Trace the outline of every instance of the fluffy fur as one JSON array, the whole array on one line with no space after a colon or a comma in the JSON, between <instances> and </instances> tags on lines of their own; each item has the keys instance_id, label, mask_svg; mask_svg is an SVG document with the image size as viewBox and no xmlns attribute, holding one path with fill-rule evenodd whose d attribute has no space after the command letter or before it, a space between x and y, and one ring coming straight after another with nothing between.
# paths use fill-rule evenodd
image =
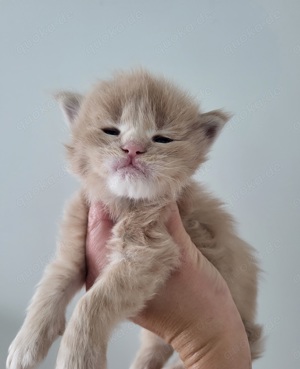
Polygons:
<instances>
[{"instance_id":1,"label":"fluffy fur","mask_svg":"<svg viewBox=\"0 0 300 369\"><path fill-rule=\"evenodd\" d=\"M29 307L24 324L10 347L6 367L10 369L31 369L45 357L50 346L56 337L64 332L57 360L57 369L93 369L106 367L106 350L110 334L117 323L138 313L166 280L172 270L179 266L179 251L164 226L167 206L173 201L177 201L184 226L195 244L220 272L226 281L245 325L249 340L253 359L259 356L261 349L261 327L255 324L258 267L253 249L237 236L231 216L226 213L221 202L215 199L190 178L204 161L211 145L229 117L225 112L218 110L203 114L198 105L191 97L163 78L157 78L142 70L116 74L112 79L98 83L87 96L67 92L58 94L57 98L71 129L71 141L66 147L71 171L81 179L82 190L73 197L66 209L55 259L47 268ZM115 224L109 245L112 250L111 261L93 286L79 301L65 330L65 310L68 303L77 290L81 288L85 280L85 241L89 204L100 200L107 208ZM150 332L144 331L142 345L133 365L133 369L161 368L172 353L172 348ZM160 142L156 136L171 138L173 142Z\"/></svg>"}]
</instances>

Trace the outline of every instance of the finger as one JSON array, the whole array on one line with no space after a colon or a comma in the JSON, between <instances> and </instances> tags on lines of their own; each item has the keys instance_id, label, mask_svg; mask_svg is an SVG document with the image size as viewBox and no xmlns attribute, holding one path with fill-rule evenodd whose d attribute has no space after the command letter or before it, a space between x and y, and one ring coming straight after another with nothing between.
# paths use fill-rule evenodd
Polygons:
<instances>
[{"instance_id":1,"label":"finger","mask_svg":"<svg viewBox=\"0 0 300 369\"><path fill-rule=\"evenodd\" d=\"M182 261L191 261L195 264L199 262L202 257L202 253L195 245L186 231L184 227L178 207L176 203L172 203L170 207L170 213L168 221L166 225L168 231L177 245L180 247L181 253Z\"/></svg>"},{"instance_id":2,"label":"finger","mask_svg":"<svg viewBox=\"0 0 300 369\"><path fill-rule=\"evenodd\" d=\"M86 286L87 290L91 287L99 274L100 274L107 262L107 258L108 250L106 246L108 240L111 236L111 230L113 226L113 222L108 215L108 213L103 205L99 202L91 205L89 212L88 226L88 230L86 244L86 257L87 269Z\"/></svg>"},{"instance_id":3,"label":"finger","mask_svg":"<svg viewBox=\"0 0 300 369\"><path fill-rule=\"evenodd\" d=\"M98 227L100 223L101 223L103 227L108 227L106 228L111 229L113 225L113 223L109 216L109 214L107 210L104 205L100 202L96 202L98 203L93 203L90 207L89 211L88 224L88 230L90 231Z\"/></svg>"},{"instance_id":4,"label":"finger","mask_svg":"<svg viewBox=\"0 0 300 369\"><path fill-rule=\"evenodd\" d=\"M177 243L180 245L184 244L188 241L190 241L190 238L186 231L182 222L178 207L176 203L172 203L169 208L170 214L168 220L166 224L167 229L170 234L175 241Z\"/></svg>"},{"instance_id":5,"label":"finger","mask_svg":"<svg viewBox=\"0 0 300 369\"><path fill-rule=\"evenodd\" d=\"M113 226L113 222L110 218L106 208L100 201L91 205L89 212L89 219L87 239L87 249L95 250L100 249L105 246L106 242L111 236L111 230Z\"/></svg>"}]
</instances>

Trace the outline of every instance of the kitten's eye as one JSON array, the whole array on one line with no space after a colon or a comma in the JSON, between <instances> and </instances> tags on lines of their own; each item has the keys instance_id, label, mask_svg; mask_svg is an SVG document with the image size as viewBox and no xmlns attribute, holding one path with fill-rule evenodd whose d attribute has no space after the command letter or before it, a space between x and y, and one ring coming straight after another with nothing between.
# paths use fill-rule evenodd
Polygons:
<instances>
[{"instance_id":1,"label":"kitten's eye","mask_svg":"<svg viewBox=\"0 0 300 369\"><path fill-rule=\"evenodd\" d=\"M109 135L113 135L117 136L121 133L120 132L118 129L114 128L106 128L102 129L103 132Z\"/></svg>"},{"instance_id":2,"label":"kitten's eye","mask_svg":"<svg viewBox=\"0 0 300 369\"><path fill-rule=\"evenodd\" d=\"M153 142L162 143L169 143L175 140L172 139L167 137L161 136L155 136L152 138Z\"/></svg>"}]
</instances>

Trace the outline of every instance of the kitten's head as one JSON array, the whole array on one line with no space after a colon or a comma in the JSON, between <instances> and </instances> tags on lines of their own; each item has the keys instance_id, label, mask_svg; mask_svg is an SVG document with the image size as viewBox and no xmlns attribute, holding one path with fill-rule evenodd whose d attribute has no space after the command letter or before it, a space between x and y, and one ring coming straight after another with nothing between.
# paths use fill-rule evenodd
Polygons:
<instances>
[{"instance_id":1,"label":"kitten's head","mask_svg":"<svg viewBox=\"0 0 300 369\"><path fill-rule=\"evenodd\" d=\"M65 92L59 93L57 97L71 130L72 138L70 144L66 145L72 171L81 177L87 190L100 195L104 187L115 196L136 199L153 199L167 195L176 196L180 190L203 161L211 145L228 118L227 114L219 110L203 114L199 111L199 106L184 92L164 79L155 77L144 71L140 70L132 72L116 74L111 80L101 82L86 96Z\"/></svg>"}]
</instances>

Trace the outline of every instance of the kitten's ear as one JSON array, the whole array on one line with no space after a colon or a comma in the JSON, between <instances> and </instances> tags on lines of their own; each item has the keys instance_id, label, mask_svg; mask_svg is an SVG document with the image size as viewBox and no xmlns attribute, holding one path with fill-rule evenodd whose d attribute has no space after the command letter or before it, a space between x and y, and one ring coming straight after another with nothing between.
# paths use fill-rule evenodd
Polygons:
<instances>
[{"instance_id":1,"label":"kitten's ear","mask_svg":"<svg viewBox=\"0 0 300 369\"><path fill-rule=\"evenodd\" d=\"M73 127L72 126L78 114L81 104L83 100L83 96L77 93L70 92L66 91L57 92L54 96L56 100L57 100L62 111L66 122L71 129Z\"/></svg>"},{"instance_id":2,"label":"kitten's ear","mask_svg":"<svg viewBox=\"0 0 300 369\"><path fill-rule=\"evenodd\" d=\"M208 145L212 144L218 135L225 124L231 117L232 115L222 110L214 110L200 115L201 125L201 130L204 132L205 138L207 141Z\"/></svg>"}]
</instances>

